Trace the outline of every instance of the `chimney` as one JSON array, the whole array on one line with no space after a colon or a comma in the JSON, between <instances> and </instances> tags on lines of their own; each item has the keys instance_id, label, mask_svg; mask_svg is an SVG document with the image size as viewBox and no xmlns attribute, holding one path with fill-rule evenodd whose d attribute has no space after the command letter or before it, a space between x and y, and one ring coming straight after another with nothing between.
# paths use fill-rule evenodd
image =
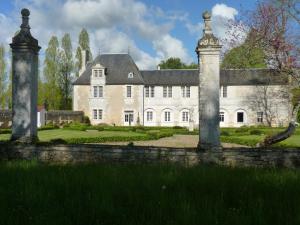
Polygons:
<instances>
[{"instance_id":1,"label":"chimney","mask_svg":"<svg viewBox=\"0 0 300 225\"><path fill-rule=\"evenodd\" d=\"M82 50L81 52L82 64L80 70L80 74L82 74L86 69L87 62L89 61L89 51L87 50Z\"/></svg>"}]
</instances>

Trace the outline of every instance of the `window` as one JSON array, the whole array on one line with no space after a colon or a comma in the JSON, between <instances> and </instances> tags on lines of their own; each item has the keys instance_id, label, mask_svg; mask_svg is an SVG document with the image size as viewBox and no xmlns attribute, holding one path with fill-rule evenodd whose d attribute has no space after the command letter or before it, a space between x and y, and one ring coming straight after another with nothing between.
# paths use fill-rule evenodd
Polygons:
<instances>
[{"instance_id":1,"label":"window","mask_svg":"<svg viewBox=\"0 0 300 225\"><path fill-rule=\"evenodd\" d=\"M148 98L149 98L149 86L145 86L145 97Z\"/></svg>"},{"instance_id":2,"label":"window","mask_svg":"<svg viewBox=\"0 0 300 225\"><path fill-rule=\"evenodd\" d=\"M227 96L227 86L223 86L223 93L222 91L223 98L226 98Z\"/></svg>"},{"instance_id":3,"label":"window","mask_svg":"<svg viewBox=\"0 0 300 225\"><path fill-rule=\"evenodd\" d=\"M257 112L257 122L259 123L263 123L263 112Z\"/></svg>"},{"instance_id":4,"label":"window","mask_svg":"<svg viewBox=\"0 0 300 225\"><path fill-rule=\"evenodd\" d=\"M168 89L168 97L171 98L172 98L172 86L169 86Z\"/></svg>"},{"instance_id":5,"label":"window","mask_svg":"<svg viewBox=\"0 0 300 225\"><path fill-rule=\"evenodd\" d=\"M101 120L102 120L103 116L103 110L101 109L99 110L98 111L98 119Z\"/></svg>"},{"instance_id":6,"label":"window","mask_svg":"<svg viewBox=\"0 0 300 225\"><path fill-rule=\"evenodd\" d=\"M244 121L244 112L237 112L237 122L239 123L243 123Z\"/></svg>"},{"instance_id":7,"label":"window","mask_svg":"<svg viewBox=\"0 0 300 225\"><path fill-rule=\"evenodd\" d=\"M147 119L148 123L149 121L153 121L153 112L152 111L148 111L147 114Z\"/></svg>"},{"instance_id":8,"label":"window","mask_svg":"<svg viewBox=\"0 0 300 225\"><path fill-rule=\"evenodd\" d=\"M95 108L93 111L93 119L96 120L97 120L98 116L97 114L97 110Z\"/></svg>"},{"instance_id":9,"label":"window","mask_svg":"<svg viewBox=\"0 0 300 225\"><path fill-rule=\"evenodd\" d=\"M101 109L93 109L93 119L96 120L102 120L103 116L103 110Z\"/></svg>"},{"instance_id":10,"label":"window","mask_svg":"<svg viewBox=\"0 0 300 225\"><path fill-rule=\"evenodd\" d=\"M169 111L165 111L164 116L165 123L166 122L170 122L171 121L170 116L170 112Z\"/></svg>"},{"instance_id":11,"label":"window","mask_svg":"<svg viewBox=\"0 0 300 225\"><path fill-rule=\"evenodd\" d=\"M98 70L94 70L94 77L98 77Z\"/></svg>"},{"instance_id":12,"label":"window","mask_svg":"<svg viewBox=\"0 0 300 225\"><path fill-rule=\"evenodd\" d=\"M163 86L163 97L166 98L167 98L167 86Z\"/></svg>"},{"instance_id":13,"label":"window","mask_svg":"<svg viewBox=\"0 0 300 225\"><path fill-rule=\"evenodd\" d=\"M127 98L131 98L132 97L132 93L131 86L126 86L126 94Z\"/></svg>"},{"instance_id":14,"label":"window","mask_svg":"<svg viewBox=\"0 0 300 225\"><path fill-rule=\"evenodd\" d=\"M93 86L93 97L95 98L99 97L102 98L103 96L103 86Z\"/></svg>"},{"instance_id":15,"label":"window","mask_svg":"<svg viewBox=\"0 0 300 225\"><path fill-rule=\"evenodd\" d=\"M124 118L125 122L126 123L130 125L133 123L134 119L134 112L132 111L125 111L124 114L125 114Z\"/></svg>"},{"instance_id":16,"label":"window","mask_svg":"<svg viewBox=\"0 0 300 225\"><path fill-rule=\"evenodd\" d=\"M155 94L154 90L154 86L151 86L151 97L153 98Z\"/></svg>"},{"instance_id":17,"label":"window","mask_svg":"<svg viewBox=\"0 0 300 225\"><path fill-rule=\"evenodd\" d=\"M98 97L102 98L103 96L103 86L98 86Z\"/></svg>"},{"instance_id":18,"label":"window","mask_svg":"<svg viewBox=\"0 0 300 225\"><path fill-rule=\"evenodd\" d=\"M182 121L184 122L188 122L189 120L189 112L185 112L187 111L183 112L182 113Z\"/></svg>"},{"instance_id":19,"label":"window","mask_svg":"<svg viewBox=\"0 0 300 225\"><path fill-rule=\"evenodd\" d=\"M98 87L97 86L93 86L93 95L95 98L98 97L98 89L97 91Z\"/></svg>"},{"instance_id":20,"label":"window","mask_svg":"<svg viewBox=\"0 0 300 225\"><path fill-rule=\"evenodd\" d=\"M153 98L155 94L154 93L154 86L145 86L145 97L148 98L150 97Z\"/></svg>"},{"instance_id":21,"label":"window","mask_svg":"<svg viewBox=\"0 0 300 225\"><path fill-rule=\"evenodd\" d=\"M132 72L131 71L128 75L128 78L133 78L133 76L134 76Z\"/></svg>"},{"instance_id":22,"label":"window","mask_svg":"<svg viewBox=\"0 0 300 225\"><path fill-rule=\"evenodd\" d=\"M184 98L190 98L190 86L182 86L181 89L183 99Z\"/></svg>"},{"instance_id":23,"label":"window","mask_svg":"<svg viewBox=\"0 0 300 225\"><path fill-rule=\"evenodd\" d=\"M224 122L225 118L224 116L224 112L220 112L219 115L219 120L220 122Z\"/></svg>"},{"instance_id":24,"label":"window","mask_svg":"<svg viewBox=\"0 0 300 225\"><path fill-rule=\"evenodd\" d=\"M102 77L103 75L103 70L98 70L99 77Z\"/></svg>"}]
</instances>

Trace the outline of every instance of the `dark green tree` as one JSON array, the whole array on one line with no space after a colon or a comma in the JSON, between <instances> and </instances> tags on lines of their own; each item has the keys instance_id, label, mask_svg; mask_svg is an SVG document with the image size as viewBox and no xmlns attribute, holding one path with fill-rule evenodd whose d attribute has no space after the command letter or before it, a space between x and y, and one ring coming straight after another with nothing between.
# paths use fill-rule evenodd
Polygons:
<instances>
[{"instance_id":1,"label":"dark green tree","mask_svg":"<svg viewBox=\"0 0 300 225\"><path fill-rule=\"evenodd\" d=\"M6 87L5 83L6 79L6 71L5 54L5 49L2 43L0 46L0 108L5 108L6 103L5 99L6 95L5 91Z\"/></svg>"},{"instance_id":2,"label":"dark green tree","mask_svg":"<svg viewBox=\"0 0 300 225\"><path fill-rule=\"evenodd\" d=\"M161 61L161 63L159 65L161 69L194 69L198 68L197 64L193 63L192 63L188 65L182 62L180 58L179 58L172 57L164 61Z\"/></svg>"},{"instance_id":3,"label":"dark green tree","mask_svg":"<svg viewBox=\"0 0 300 225\"><path fill-rule=\"evenodd\" d=\"M61 91L62 99L61 105L60 109L71 109L71 94L72 82L73 60L72 47L70 35L69 34L65 34L62 39L61 49L60 56L60 70L59 83L59 87Z\"/></svg>"},{"instance_id":4,"label":"dark green tree","mask_svg":"<svg viewBox=\"0 0 300 225\"><path fill-rule=\"evenodd\" d=\"M60 108L61 100L61 92L59 87L60 67L60 57L59 44L58 40L56 36L52 36L48 44L48 49L47 47L46 52L44 64L45 64L44 69L44 76L45 80L44 89L45 90L44 97L48 104L48 108L52 110L58 109Z\"/></svg>"},{"instance_id":5,"label":"dark green tree","mask_svg":"<svg viewBox=\"0 0 300 225\"><path fill-rule=\"evenodd\" d=\"M265 62L265 55L262 49L258 47L254 47L246 42L240 46L236 47L232 49L226 54L225 55L221 65L221 68L226 69L233 69L252 68L267 68L267 66Z\"/></svg>"},{"instance_id":6,"label":"dark green tree","mask_svg":"<svg viewBox=\"0 0 300 225\"><path fill-rule=\"evenodd\" d=\"M86 29L84 28L80 31L78 42L78 46L76 50L76 57L75 55L76 60L75 64L76 74L77 78L79 75L79 71L82 65L81 49L82 50L88 50L89 52L89 60L92 60L92 54L90 48L90 42L89 35Z\"/></svg>"}]
</instances>

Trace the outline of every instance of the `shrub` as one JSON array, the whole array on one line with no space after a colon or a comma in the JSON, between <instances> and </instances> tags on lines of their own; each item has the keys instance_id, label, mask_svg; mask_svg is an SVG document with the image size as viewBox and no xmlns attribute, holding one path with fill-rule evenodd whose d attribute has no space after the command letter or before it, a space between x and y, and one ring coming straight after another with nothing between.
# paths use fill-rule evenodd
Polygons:
<instances>
[{"instance_id":1,"label":"shrub","mask_svg":"<svg viewBox=\"0 0 300 225\"><path fill-rule=\"evenodd\" d=\"M230 136L230 133L227 131L221 131L221 136Z\"/></svg>"},{"instance_id":2,"label":"shrub","mask_svg":"<svg viewBox=\"0 0 300 225\"><path fill-rule=\"evenodd\" d=\"M73 123L68 124L63 127L63 129L69 130L73 130L86 131L88 129L88 125L86 124L79 123L75 122L71 122Z\"/></svg>"},{"instance_id":3,"label":"shrub","mask_svg":"<svg viewBox=\"0 0 300 225\"><path fill-rule=\"evenodd\" d=\"M173 126L173 129L183 129L183 127L179 126Z\"/></svg>"},{"instance_id":4,"label":"shrub","mask_svg":"<svg viewBox=\"0 0 300 225\"><path fill-rule=\"evenodd\" d=\"M46 125L39 128L37 129L41 131L44 130L48 130L59 129L59 126L53 123L50 123L46 124Z\"/></svg>"},{"instance_id":5,"label":"shrub","mask_svg":"<svg viewBox=\"0 0 300 225\"><path fill-rule=\"evenodd\" d=\"M11 133L11 129L0 129L0 134L10 134Z\"/></svg>"},{"instance_id":6,"label":"shrub","mask_svg":"<svg viewBox=\"0 0 300 225\"><path fill-rule=\"evenodd\" d=\"M250 134L253 135L261 135L264 133L260 130L256 129L252 130L250 130Z\"/></svg>"},{"instance_id":7,"label":"shrub","mask_svg":"<svg viewBox=\"0 0 300 225\"><path fill-rule=\"evenodd\" d=\"M236 129L235 132L238 133L247 133L249 131L249 127L243 126L241 127Z\"/></svg>"},{"instance_id":8,"label":"shrub","mask_svg":"<svg viewBox=\"0 0 300 225\"><path fill-rule=\"evenodd\" d=\"M88 125L92 124L90 122L90 120L88 116L84 116L83 119L83 123Z\"/></svg>"}]
</instances>

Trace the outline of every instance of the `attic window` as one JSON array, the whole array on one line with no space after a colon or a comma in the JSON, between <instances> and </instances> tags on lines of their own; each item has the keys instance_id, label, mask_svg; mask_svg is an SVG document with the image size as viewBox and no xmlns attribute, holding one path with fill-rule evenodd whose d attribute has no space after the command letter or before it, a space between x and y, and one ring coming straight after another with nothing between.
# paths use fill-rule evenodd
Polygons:
<instances>
[{"instance_id":1,"label":"attic window","mask_svg":"<svg viewBox=\"0 0 300 225\"><path fill-rule=\"evenodd\" d=\"M131 71L128 75L128 78L133 78L133 73Z\"/></svg>"}]
</instances>

